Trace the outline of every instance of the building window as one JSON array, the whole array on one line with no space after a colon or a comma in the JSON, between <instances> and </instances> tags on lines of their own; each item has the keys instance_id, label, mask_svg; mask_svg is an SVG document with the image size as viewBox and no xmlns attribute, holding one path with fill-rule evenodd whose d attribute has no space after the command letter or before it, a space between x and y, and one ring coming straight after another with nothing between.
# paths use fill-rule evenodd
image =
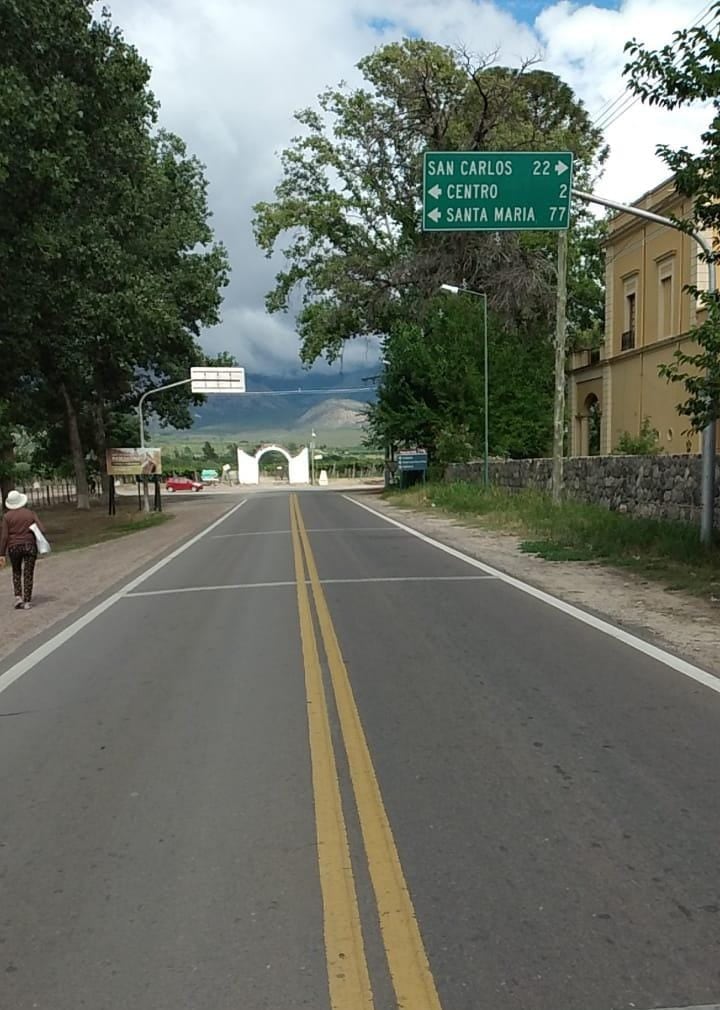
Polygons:
<instances>
[{"instance_id":1,"label":"building window","mask_svg":"<svg viewBox=\"0 0 720 1010\"><path fill-rule=\"evenodd\" d=\"M621 350L625 351L634 348L636 342L637 294L635 287L630 287L626 285L625 295L624 316L624 328L621 341Z\"/></svg>"},{"instance_id":2,"label":"building window","mask_svg":"<svg viewBox=\"0 0 720 1010\"><path fill-rule=\"evenodd\" d=\"M694 282L699 292L707 292L709 284L709 268L703 257L697 253L695 245L693 242L693 255L695 258L695 271ZM716 242L711 231L703 229L700 233L713 250L717 251L716 246ZM697 305L701 305L699 298Z\"/></svg>"},{"instance_id":3,"label":"building window","mask_svg":"<svg viewBox=\"0 0 720 1010\"><path fill-rule=\"evenodd\" d=\"M674 335L674 259L670 258L658 263L658 339L664 339Z\"/></svg>"},{"instance_id":4,"label":"building window","mask_svg":"<svg viewBox=\"0 0 720 1010\"><path fill-rule=\"evenodd\" d=\"M588 398L588 403L587 407L588 415L588 447L587 454L591 456L600 455L601 443L601 416L600 405L597 397L593 396Z\"/></svg>"}]
</instances>

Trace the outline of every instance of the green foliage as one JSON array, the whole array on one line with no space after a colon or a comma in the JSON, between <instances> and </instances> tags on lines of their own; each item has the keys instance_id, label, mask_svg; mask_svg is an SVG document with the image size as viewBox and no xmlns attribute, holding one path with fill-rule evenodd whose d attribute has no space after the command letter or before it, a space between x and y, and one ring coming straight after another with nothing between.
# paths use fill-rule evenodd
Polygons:
<instances>
[{"instance_id":1,"label":"green foliage","mask_svg":"<svg viewBox=\"0 0 720 1010\"><path fill-rule=\"evenodd\" d=\"M644 417L638 436L632 436L629 431L624 431L619 438L615 452L619 454L632 455L656 455L661 453L662 449L659 443L659 431L652 427L649 417Z\"/></svg>"},{"instance_id":2,"label":"green foliage","mask_svg":"<svg viewBox=\"0 0 720 1010\"><path fill-rule=\"evenodd\" d=\"M222 287L228 282L225 250L213 243L202 165L188 155L181 139L155 128L157 105L149 89L150 68L105 14L93 21L91 3L84 0L23 0L22 4L6 0L0 25L0 122L0 217L4 223L0 236L0 357L6 366L0 374L0 401L7 403L11 423L23 425L35 438L49 465L72 457L79 490L83 484L89 447L103 461L106 444L138 439L129 421L139 396L146 388L187 376L187 368L205 361L198 342L201 327L218 322ZM188 425L191 394L184 390L155 404L163 421Z\"/></svg>"},{"instance_id":3,"label":"green foliage","mask_svg":"<svg viewBox=\"0 0 720 1010\"><path fill-rule=\"evenodd\" d=\"M567 329L568 349L573 350L598 348L604 339L605 319L605 255L602 243L607 233L607 222L581 215L575 219L568 251L568 285L569 299Z\"/></svg>"},{"instance_id":4,"label":"green foliage","mask_svg":"<svg viewBox=\"0 0 720 1010\"><path fill-rule=\"evenodd\" d=\"M716 294L701 292L691 287L688 291L694 296L699 296L706 313L704 321L692 329L691 336L699 346L699 350L690 353L681 349L676 350L673 361L659 367L660 375L675 383L682 382L688 397L677 408L680 415L688 417L692 431L701 431L720 417L720 302Z\"/></svg>"},{"instance_id":5,"label":"green foliage","mask_svg":"<svg viewBox=\"0 0 720 1010\"><path fill-rule=\"evenodd\" d=\"M467 54L419 38L383 46L358 64L365 83L356 89L342 85L319 95L319 108L304 109L295 116L302 130L282 155L282 178L275 191L275 200L256 205L254 227L256 241L269 257L280 250L286 262L265 302L270 312L290 310L294 293L300 298L298 321L302 357L308 364L320 356L337 357L346 340L363 335L389 334L405 321L418 322L441 282L463 282L489 294L491 308L504 325L520 331L531 322L540 331L549 330L553 312L555 241L544 233L425 235L421 229L421 179L423 150L562 149L575 152L577 185L588 185L594 169L604 158L600 135L569 87L552 74L525 66L520 71L475 61ZM579 312L575 326L583 331L602 314L591 225L586 223L571 265L570 312ZM591 220L582 210L578 221Z\"/></svg>"},{"instance_id":6,"label":"green foliage","mask_svg":"<svg viewBox=\"0 0 720 1010\"><path fill-rule=\"evenodd\" d=\"M455 298L437 297L427 308L421 324L404 323L394 326L385 342L386 367L379 386L377 401L368 407L368 426L372 443L380 447L387 445L415 445L427 448L434 463L462 462L481 453L484 440L483 309L481 300L468 295ZM553 352L549 340L504 327L493 314L489 319L489 446L491 455L521 457L545 454L552 438Z\"/></svg>"},{"instance_id":7,"label":"green foliage","mask_svg":"<svg viewBox=\"0 0 720 1010\"><path fill-rule=\"evenodd\" d=\"M720 98L718 88L718 62L720 58L720 2L711 6L712 16L701 24L674 34L672 43L658 50L651 50L635 40L627 44L626 51L634 58L625 68L629 88L645 102L671 110L694 103L704 102L712 104L712 119L700 138L703 145L695 155L688 148L674 149L662 144L656 149L675 177L677 192L692 200L693 216L682 223L686 231L708 231L717 234L720 229ZM700 348L694 354L678 351L673 362L661 368L661 373L670 381L684 383L688 398L677 408L680 414L688 417L693 430L700 430L720 418L720 306L718 295L687 288L691 294L701 297L706 313L705 320L690 332ZM718 253L716 248L711 259L717 263Z\"/></svg>"}]
</instances>

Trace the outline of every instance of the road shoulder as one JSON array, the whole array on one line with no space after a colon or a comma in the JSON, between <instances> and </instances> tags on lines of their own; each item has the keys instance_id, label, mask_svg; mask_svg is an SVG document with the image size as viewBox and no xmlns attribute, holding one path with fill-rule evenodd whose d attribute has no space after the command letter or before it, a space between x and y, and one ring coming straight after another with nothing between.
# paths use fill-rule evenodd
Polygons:
<instances>
[{"instance_id":1,"label":"road shoulder","mask_svg":"<svg viewBox=\"0 0 720 1010\"><path fill-rule=\"evenodd\" d=\"M397 507L378 496L354 493L348 496L369 505L381 513L447 545L565 601L590 611L625 629L659 645L720 677L720 609L681 592L671 592L654 583L596 564L548 561L520 551L521 537L471 527L454 518L431 515L417 510Z\"/></svg>"},{"instance_id":2,"label":"road shoulder","mask_svg":"<svg viewBox=\"0 0 720 1010\"><path fill-rule=\"evenodd\" d=\"M204 501L173 502L170 521L162 525L137 532L122 538L67 552L58 553L38 562L33 610L14 611L8 572L4 572L0 582L0 659L5 658L21 646L55 626L133 572L168 553L175 547L204 528L231 508L239 500L228 496L220 500Z\"/></svg>"}]
</instances>

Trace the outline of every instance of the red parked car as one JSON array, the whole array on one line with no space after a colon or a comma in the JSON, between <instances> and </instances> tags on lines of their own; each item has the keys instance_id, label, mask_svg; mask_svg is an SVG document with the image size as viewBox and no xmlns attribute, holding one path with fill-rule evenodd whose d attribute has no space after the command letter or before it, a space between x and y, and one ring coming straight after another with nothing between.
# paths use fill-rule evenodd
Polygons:
<instances>
[{"instance_id":1,"label":"red parked car","mask_svg":"<svg viewBox=\"0 0 720 1010\"><path fill-rule=\"evenodd\" d=\"M171 492L189 492L191 491L198 492L203 489L203 484L186 477L168 477L166 484L166 491Z\"/></svg>"}]
</instances>

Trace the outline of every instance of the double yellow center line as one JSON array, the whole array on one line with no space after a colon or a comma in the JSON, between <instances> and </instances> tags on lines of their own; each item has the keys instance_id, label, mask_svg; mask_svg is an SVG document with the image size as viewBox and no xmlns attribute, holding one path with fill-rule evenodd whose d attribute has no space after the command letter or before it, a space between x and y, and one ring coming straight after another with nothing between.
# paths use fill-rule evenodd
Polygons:
<instances>
[{"instance_id":1,"label":"double yellow center line","mask_svg":"<svg viewBox=\"0 0 720 1010\"><path fill-rule=\"evenodd\" d=\"M347 671L296 496L290 496L291 527L302 647L305 670L309 731L327 967L332 1010L372 1010L374 1006L332 737L315 624L307 584L309 580L344 744L382 936L398 1010L442 1010L360 719Z\"/></svg>"}]
</instances>

